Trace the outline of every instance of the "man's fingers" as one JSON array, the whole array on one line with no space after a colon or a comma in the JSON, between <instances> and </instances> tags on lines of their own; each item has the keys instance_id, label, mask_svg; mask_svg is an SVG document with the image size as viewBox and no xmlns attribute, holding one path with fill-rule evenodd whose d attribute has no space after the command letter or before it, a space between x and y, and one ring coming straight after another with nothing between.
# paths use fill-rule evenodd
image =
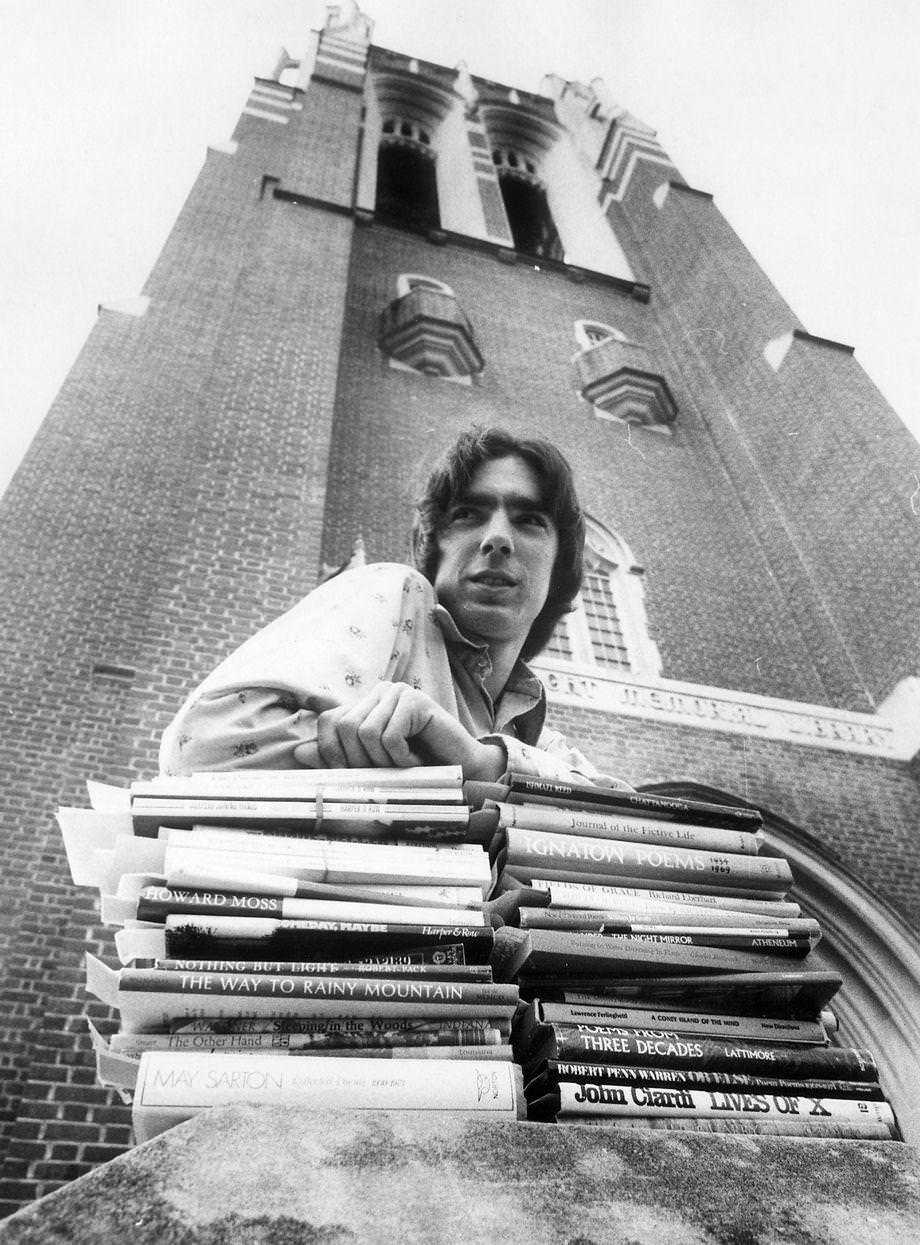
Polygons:
<instances>
[{"instance_id":1,"label":"man's fingers","mask_svg":"<svg viewBox=\"0 0 920 1245\"><path fill-rule=\"evenodd\" d=\"M461 760L464 745L469 746L470 738L463 728L427 696L403 684L381 683L360 699L348 705L336 705L332 698L317 694L304 701L304 706L317 713L316 753L323 768L401 767ZM310 758L308 746L302 744L298 752Z\"/></svg>"},{"instance_id":2,"label":"man's fingers","mask_svg":"<svg viewBox=\"0 0 920 1245\"><path fill-rule=\"evenodd\" d=\"M316 741L309 741L295 746L293 754L296 765L310 769L324 768L324 764L317 745Z\"/></svg>"},{"instance_id":3,"label":"man's fingers","mask_svg":"<svg viewBox=\"0 0 920 1245\"><path fill-rule=\"evenodd\" d=\"M355 721L349 721L349 716L352 711L339 708L320 714L317 720L317 745L325 767L330 768L363 768L374 767L377 763L364 748L357 736Z\"/></svg>"}]
</instances>

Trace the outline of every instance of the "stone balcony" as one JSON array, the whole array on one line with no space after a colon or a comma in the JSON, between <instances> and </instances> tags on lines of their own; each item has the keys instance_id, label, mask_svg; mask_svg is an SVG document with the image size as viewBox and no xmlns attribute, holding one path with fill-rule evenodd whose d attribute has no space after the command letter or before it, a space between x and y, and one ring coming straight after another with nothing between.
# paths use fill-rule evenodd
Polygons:
<instances>
[{"instance_id":1,"label":"stone balcony","mask_svg":"<svg viewBox=\"0 0 920 1245\"><path fill-rule=\"evenodd\" d=\"M653 427L669 427L676 418L677 408L665 378L658 369L655 358L646 347L636 342L610 337L575 356L576 385L582 397L600 411L624 422Z\"/></svg>"},{"instance_id":2,"label":"stone balcony","mask_svg":"<svg viewBox=\"0 0 920 1245\"><path fill-rule=\"evenodd\" d=\"M381 349L388 357L420 373L445 378L466 378L483 370L484 360L476 344L471 324L453 296L445 292L422 288L415 288L388 305L382 313L378 341Z\"/></svg>"}]
</instances>

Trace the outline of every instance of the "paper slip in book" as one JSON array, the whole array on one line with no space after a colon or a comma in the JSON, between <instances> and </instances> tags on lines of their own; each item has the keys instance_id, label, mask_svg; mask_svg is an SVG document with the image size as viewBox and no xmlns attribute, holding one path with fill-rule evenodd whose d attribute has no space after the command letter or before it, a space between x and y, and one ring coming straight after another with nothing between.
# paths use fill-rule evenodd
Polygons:
<instances>
[{"instance_id":1,"label":"paper slip in book","mask_svg":"<svg viewBox=\"0 0 920 1245\"><path fill-rule=\"evenodd\" d=\"M305 1057L292 1059L283 1055L179 1054L168 1052L147 1052L141 1057L132 1113L136 1141L140 1143L208 1107L239 1102L296 1105L306 1109L441 1111L508 1119L522 1118L524 1113L521 1074L516 1064L490 1061L412 1060L381 1063L378 1059Z\"/></svg>"}]
</instances>

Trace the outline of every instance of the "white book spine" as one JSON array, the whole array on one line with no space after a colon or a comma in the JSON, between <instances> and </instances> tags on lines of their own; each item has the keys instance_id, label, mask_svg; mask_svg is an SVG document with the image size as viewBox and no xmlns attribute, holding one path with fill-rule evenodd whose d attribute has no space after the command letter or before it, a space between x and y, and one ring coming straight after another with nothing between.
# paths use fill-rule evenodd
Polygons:
<instances>
[{"instance_id":1,"label":"white book spine","mask_svg":"<svg viewBox=\"0 0 920 1245\"><path fill-rule=\"evenodd\" d=\"M140 1061L132 1115L137 1142L141 1142L208 1107L242 1102L296 1106L305 1109L448 1111L487 1117L514 1119L522 1114L521 1072L517 1065L502 1062L441 1060L394 1062L384 1066L379 1059L347 1058L290 1058L283 1055L252 1055L145 1052Z\"/></svg>"},{"instance_id":2,"label":"white book spine","mask_svg":"<svg viewBox=\"0 0 920 1245\"><path fill-rule=\"evenodd\" d=\"M534 877L530 885L549 894L551 906L555 908L613 908L624 902L636 904L657 903L678 904L700 909L714 908L737 912L765 914L774 917L793 918L801 915L800 906L793 901L737 898L721 894L609 885L552 880Z\"/></svg>"},{"instance_id":3,"label":"white book spine","mask_svg":"<svg viewBox=\"0 0 920 1245\"><path fill-rule=\"evenodd\" d=\"M668 1089L652 1086L621 1086L587 1082L583 1083L560 1082L560 1114L586 1114L658 1117L688 1117L718 1119L814 1119L873 1123L895 1128L893 1112L886 1102L869 1099L844 1099L807 1095L783 1095L715 1090Z\"/></svg>"},{"instance_id":4,"label":"white book spine","mask_svg":"<svg viewBox=\"0 0 920 1245\"><path fill-rule=\"evenodd\" d=\"M575 874L623 875L656 880L692 883L691 889L720 891L724 886L763 891L784 891L792 882L791 872L786 859L707 851L696 849L562 834L511 827L504 831L508 865L539 871L543 865Z\"/></svg>"},{"instance_id":5,"label":"white book spine","mask_svg":"<svg viewBox=\"0 0 920 1245\"><path fill-rule=\"evenodd\" d=\"M586 836L741 854L756 855L762 841L756 834L722 828L687 824L641 816L586 812L540 805L497 803L500 828L513 827Z\"/></svg>"}]
</instances>

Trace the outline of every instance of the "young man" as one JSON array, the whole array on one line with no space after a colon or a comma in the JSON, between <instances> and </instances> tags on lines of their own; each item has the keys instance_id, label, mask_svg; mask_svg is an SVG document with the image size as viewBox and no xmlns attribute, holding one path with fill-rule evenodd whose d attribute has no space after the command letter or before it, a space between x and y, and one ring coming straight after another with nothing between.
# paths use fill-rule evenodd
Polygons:
<instances>
[{"instance_id":1,"label":"young man","mask_svg":"<svg viewBox=\"0 0 920 1245\"><path fill-rule=\"evenodd\" d=\"M543 648L559 618L568 611L581 584L584 526L568 463L552 445L491 429L462 435L430 478L418 509L412 540L416 570L383 562L345 572L324 584L229 656L188 700L164 735L159 761L166 774L252 766L264 768L325 768L460 763L467 779L495 780L510 769L546 776L570 775L610 783L556 733L544 730L545 693L524 662Z\"/></svg>"}]
</instances>

